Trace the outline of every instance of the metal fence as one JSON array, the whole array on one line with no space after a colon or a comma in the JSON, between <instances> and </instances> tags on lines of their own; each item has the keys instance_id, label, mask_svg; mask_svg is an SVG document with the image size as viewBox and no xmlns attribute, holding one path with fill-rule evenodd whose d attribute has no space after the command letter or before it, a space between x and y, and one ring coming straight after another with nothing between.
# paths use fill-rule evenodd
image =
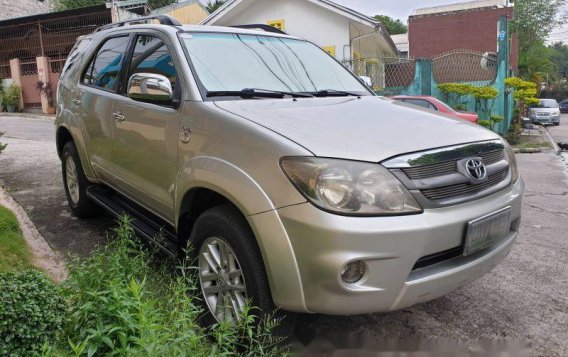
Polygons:
<instances>
[{"instance_id":1,"label":"metal fence","mask_svg":"<svg viewBox=\"0 0 568 357\"><path fill-rule=\"evenodd\" d=\"M0 63L0 79L12 78L11 77L11 70L9 62L5 62L7 63Z\"/></svg>"},{"instance_id":2,"label":"metal fence","mask_svg":"<svg viewBox=\"0 0 568 357\"><path fill-rule=\"evenodd\" d=\"M370 82L372 89L377 91L382 90L387 87L402 87L410 85L414 79L415 75L415 61L411 59L392 57L378 57L374 58L369 58L357 59L349 61L345 61L344 65L353 71L357 76L367 77L367 82Z\"/></svg>"},{"instance_id":3,"label":"metal fence","mask_svg":"<svg viewBox=\"0 0 568 357\"><path fill-rule=\"evenodd\" d=\"M105 10L96 13L78 14L79 15L47 19L1 26L0 31L0 63L7 61L14 58L34 58L40 56L58 57L67 55L79 36L91 33L95 29L100 26L111 22L110 10Z\"/></svg>"},{"instance_id":4,"label":"metal fence","mask_svg":"<svg viewBox=\"0 0 568 357\"><path fill-rule=\"evenodd\" d=\"M497 59L496 54L482 53L470 50L457 50L452 52L446 53L432 59L432 67L433 77L436 83L454 83L467 82L474 85L483 86L490 85L495 81L497 74Z\"/></svg>"}]
</instances>

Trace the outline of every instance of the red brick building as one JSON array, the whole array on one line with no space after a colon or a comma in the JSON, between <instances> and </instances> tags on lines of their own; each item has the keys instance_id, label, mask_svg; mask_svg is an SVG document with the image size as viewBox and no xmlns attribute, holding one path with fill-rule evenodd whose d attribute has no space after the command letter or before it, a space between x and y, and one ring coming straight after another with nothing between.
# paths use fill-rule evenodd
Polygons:
<instances>
[{"instance_id":1,"label":"red brick building","mask_svg":"<svg viewBox=\"0 0 568 357\"><path fill-rule=\"evenodd\" d=\"M409 17L409 57L414 58L433 58L453 50L466 49L484 52L497 52L498 21L501 16L507 16L510 20L513 15L513 7L503 7L504 1L486 0L420 9L416 10L414 15ZM516 73L518 66L518 47L517 36L513 34L510 49L510 61L511 67Z\"/></svg>"}]
</instances>

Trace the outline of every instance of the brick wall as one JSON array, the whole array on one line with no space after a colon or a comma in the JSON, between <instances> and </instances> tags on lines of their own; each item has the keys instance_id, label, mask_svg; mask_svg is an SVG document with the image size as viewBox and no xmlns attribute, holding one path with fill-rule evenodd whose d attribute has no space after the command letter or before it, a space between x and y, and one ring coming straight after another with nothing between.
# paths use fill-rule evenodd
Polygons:
<instances>
[{"instance_id":1,"label":"brick wall","mask_svg":"<svg viewBox=\"0 0 568 357\"><path fill-rule=\"evenodd\" d=\"M18 17L28 16L38 14L45 13L50 11L50 1L48 0L41 2L34 0L0 0L0 20Z\"/></svg>"},{"instance_id":2,"label":"brick wall","mask_svg":"<svg viewBox=\"0 0 568 357\"><path fill-rule=\"evenodd\" d=\"M485 8L483 9L475 9L450 13L442 13L409 17L409 53L412 58L431 58L449 51L459 49L469 49L484 52L496 52L497 47L497 21L502 14L512 16L513 9L497 8ZM518 45L516 35L513 35L510 57L511 66L517 72L518 62Z\"/></svg>"}]
</instances>

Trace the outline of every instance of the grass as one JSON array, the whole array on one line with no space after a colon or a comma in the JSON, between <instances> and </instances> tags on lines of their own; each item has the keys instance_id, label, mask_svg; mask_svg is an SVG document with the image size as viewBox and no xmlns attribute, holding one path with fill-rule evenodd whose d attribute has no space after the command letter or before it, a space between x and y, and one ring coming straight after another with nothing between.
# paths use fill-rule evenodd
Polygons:
<instances>
[{"instance_id":1,"label":"grass","mask_svg":"<svg viewBox=\"0 0 568 357\"><path fill-rule=\"evenodd\" d=\"M44 348L43 356L150 356L273 356L287 354L282 345L282 340L272 337L271 331L276 326L271 318L260 319L252 314L250 309L246 309L240 322L234 325L220 324L208 329L200 327L199 320L203 312L195 296L196 287L194 274L195 270L158 260L157 255L144 249L134 235L128 218L122 217L110 243L96 250L88 259L74 261L69 268L69 278L62 287L62 292L68 303L68 313L63 331L55 341Z\"/></svg>"},{"instance_id":2,"label":"grass","mask_svg":"<svg viewBox=\"0 0 568 357\"><path fill-rule=\"evenodd\" d=\"M25 270L33 267L31 263L31 255L24 239L20 231L19 225L16 217L11 211L4 207L0 206L0 273Z\"/></svg>"},{"instance_id":3,"label":"grass","mask_svg":"<svg viewBox=\"0 0 568 357\"><path fill-rule=\"evenodd\" d=\"M513 146L514 148L521 149L531 149L546 148L550 148L551 146L549 142L540 142L536 143L520 143Z\"/></svg>"}]
</instances>

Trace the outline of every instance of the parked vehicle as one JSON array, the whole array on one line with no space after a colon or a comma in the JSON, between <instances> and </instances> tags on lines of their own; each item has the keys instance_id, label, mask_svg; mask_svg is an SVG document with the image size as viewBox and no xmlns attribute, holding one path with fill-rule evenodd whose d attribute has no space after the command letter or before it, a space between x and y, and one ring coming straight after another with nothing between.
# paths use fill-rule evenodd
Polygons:
<instances>
[{"instance_id":1,"label":"parked vehicle","mask_svg":"<svg viewBox=\"0 0 568 357\"><path fill-rule=\"evenodd\" d=\"M568 99L565 99L559 103L559 108L561 113L568 113Z\"/></svg>"},{"instance_id":2,"label":"parked vehicle","mask_svg":"<svg viewBox=\"0 0 568 357\"><path fill-rule=\"evenodd\" d=\"M136 25L129 21L107 26L90 35L79 38L64 67L59 84L56 140L67 198L72 212L79 217L92 216L100 205L114 214L130 213L136 231L176 258L188 247L199 268L199 291L206 313L205 324L236 319L248 298L264 313L278 306L293 322L293 312L347 315L396 310L442 296L485 274L506 257L518 235L524 186L509 144L491 131L434 113L420 112L375 95L352 73L316 45L285 34L237 28L182 26L168 17L160 16L161 24Z\"/></svg>"},{"instance_id":3,"label":"parked vehicle","mask_svg":"<svg viewBox=\"0 0 568 357\"><path fill-rule=\"evenodd\" d=\"M401 95L389 97L395 100L430 109L454 116L474 123L478 123L478 117L477 113L458 111L454 109L450 106L441 100L437 98L430 96L423 95L419 96L412 96Z\"/></svg>"},{"instance_id":4,"label":"parked vehicle","mask_svg":"<svg viewBox=\"0 0 568 357\"><path fill-rule=\"evenodd\" d=\"M554 99L540 99L538 104L533 106L529 108L529 119L534 123L544 125L560 125L560 114L561 114L558 102Z\"/></svg>"}]
</instances>

